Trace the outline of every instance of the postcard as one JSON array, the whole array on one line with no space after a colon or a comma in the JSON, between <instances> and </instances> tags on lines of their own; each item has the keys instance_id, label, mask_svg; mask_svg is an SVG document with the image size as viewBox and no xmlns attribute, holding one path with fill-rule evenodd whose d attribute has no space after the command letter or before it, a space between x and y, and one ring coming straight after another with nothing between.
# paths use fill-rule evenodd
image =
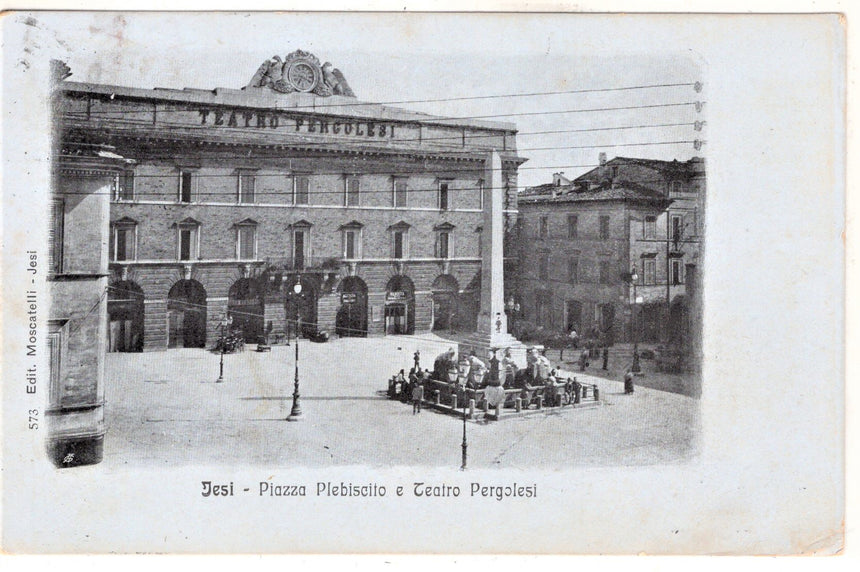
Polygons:
<instances>
[{"instance_id":1,"label":"postcard","mask_svg":"<svg viewBox=\"0 0 860 572\"><path fill-rule=\"evenodd\" d=\"M845 22L837 15L644 15L549 13L175 13L9 12L3 19L3 146L2 547L8 553L836 554L844 545Z\"/></svg>"}]
</instances>

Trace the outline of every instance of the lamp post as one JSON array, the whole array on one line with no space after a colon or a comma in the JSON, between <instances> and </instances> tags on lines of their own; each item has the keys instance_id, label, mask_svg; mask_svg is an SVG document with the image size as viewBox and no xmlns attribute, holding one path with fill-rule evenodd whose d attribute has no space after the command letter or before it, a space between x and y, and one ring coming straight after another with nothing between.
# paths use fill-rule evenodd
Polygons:
<instances>
[{"instance_id":1,"label":"lamp post","mask_svg":"<svg viewBox=\"0 0 860 572\"><path fill-rule=\"evenodd\" d=\"M638 303L637 290L638 275L634 264L630 276L633 287L633 308L631 320L632 322L634 347L633 350L633 356L632 373L641 373L640 360L638 349L637 313L636 308Z\"/></svg>"},{"instance_id":2,"label":"lamp post","mask_svg":"<svg viewBox=\"0 0 860 572\"><path fill-rule=\"evenodd\" d=\"M290 415L287 417L287 421L299 421L303 419L303 415L301 409L299 399L299 345L298 341L300 328L300 320L297 299L302 290L301 279L299 276L296 283L293 287L293 291L295 295L294 304L296 311L296 326L295 349L295 371L294 384L293 401Z\"/></svg>"},{"instance_id":3,"label":"lamp post","mask_svg":"<svg viewBox=\"0 0 860 572\"><path fill-rule=\"evenodd\" d=\"M461 470L466 470L467 466L467 446L466 425L467 417L468 395L466 391L464 385L463 398L463 438L461 448L462 446L462 459Z\"/></svg>"},{"instance_id":4,"label":"lamp post","mask_svg":"<svg viewBox=\"0 0 860 572\"><path fill-rule=\"evenodd\" d=\"M220 344L221 349L220 354L220 359L219 376L216 381L216 383L222 383L224 380L223 376L224 364L225 345L224 328L232 323L232 316L227 316L226 313L220 322Z\"/></svg>"}]
</instances>

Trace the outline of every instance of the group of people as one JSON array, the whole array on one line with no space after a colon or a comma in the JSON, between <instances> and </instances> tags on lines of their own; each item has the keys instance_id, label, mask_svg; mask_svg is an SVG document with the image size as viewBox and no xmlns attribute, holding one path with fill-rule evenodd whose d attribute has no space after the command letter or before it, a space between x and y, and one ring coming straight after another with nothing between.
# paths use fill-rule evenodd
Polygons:
<instances>
[{"instance_id":1,"label":"group of people","mask_svg":"<svg viewBox=\"0 0 860 572\"><path fill-rule=\"evenodd\" d=\"M408 380L403 368L393 379L390 384L389 393L391 397L395 397L398 393L399 388L400 400L404 403L413 403L413 415L421 412L421 407L424 397L424 383L430 376L430 372L413 366L409 373Z\"/></svg>"}]
</instances>

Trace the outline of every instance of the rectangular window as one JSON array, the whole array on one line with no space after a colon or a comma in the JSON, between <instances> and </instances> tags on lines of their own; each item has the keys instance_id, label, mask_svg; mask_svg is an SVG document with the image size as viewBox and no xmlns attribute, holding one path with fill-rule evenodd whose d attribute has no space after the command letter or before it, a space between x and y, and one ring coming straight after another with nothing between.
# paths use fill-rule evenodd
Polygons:
<instances>
[{"instance_id":1,"label":"rectangular window","mask_svg":"<svg viewBox=\"0 0 860 572\"><path fill-rule=\"evenodd\" d=\"M609 228L610 217L607 215L601 215L599 218L599 235L600 239L608 239L610 236L610 226Z\"/></svg>"},{"instance_id":2,"label":"rectangular window","mask_svg":"<svg viewBox=\"0 0 860 572\"><path fill-rule=\"evenodd\" d=\"M186 171L182 171L180 174L179 202L186 203L192 202L193 196L193 176L192 172Z\"/></svg>"},{"instance_id":3,"label":"rectangular window","mask_svg":"<svg viewBox=\"0 0 860 572\"><path fill-rule=\"evenodd\" d=\"M134 171L128 170L118 175L115 182L116 190L114 198L115 200L124 201L130 201L134 199Z\"/></svg>"},{"instance_id":4,"label":"rectangular window","mask_svg":"<svg viewBox=\"0 0 860 572\"><path fill-rule=\"evenodd\" d=\"M255 202L255 195L256 175L253 173L239 173L238 190L238 202L244 204L250 204Z\"/></svg>"},{"instance_id":5,"label":"rectangular window","mask_svg":"<svg viewBox=\"0 0 860 572\"><path fill-rule=\"evenodd\" d=\"M309 184L310 180L308 176L296 176L294 179L294 204L299 205L305 205L309 204Z\"/></svg>"},{"instance_id":6,"label":"rectangular window","mask_svg":"<svg viewBox=\"0 0 860 572\"><path fill-rule=\"evenodd\" d=\"M682 231L683 227L682 222L682 217L678 215L673 215L671 218L671 238L673 242L677 244L681 240L682 236Z\"/></svg>"},{"instance_id":7,"label":"rectangular window","mask_svg":"<svg viewBox=\"0 0 860 572\"><path fill-rule=\"evenodd\" d=\"M395 179L394 183L393 198L393 206L396 208L403 208L407 206L407 181L404 179Z\"/></svg>"},{"instance_id":8,"label":"rectangular window","mask_svg":"<svg viewBox=\"0 0 860 572\"><path fill-rule=\"evenodd\" d=\"M360 181L358 177L347 177L345 184L346 193L345 202L346 206L360 206Z\"/></svg>"},{"instance_id":9,"label":"rectangular window","mask_svg":"<svg viewBox=\"0 0 860 572\"><path fill-rule=\"evenodd\" d=\"M238 226L237 238L238 242L237 248L239 259L246 260L252 260L256 259L256 227L250 225L246 226Z\"/></svg>"},{"instance_id":10,"label":"rectangular window","mask_svg":"<svg viewBox=\"0 0 860 572\"><path fill-rule=\"evenodd\" d=\"M293 254L294 268L297 270L304 270L305 255L306 233L302 230L296 230L293 235L294 239L294 250Z\"/></svg>"},{"instance_id":11,"label":"rectangular window","mask_svg":"<svg viewBox=\"0 0 860 572\"><path fill-rule=\"evenodd\" d=\"M357 237L358 231L353 230L344 231L344 258L349 259L353 259L357 258Z\"/></svg>"},{"instance_id":12,"label":"rectangular window","mask_svg":"<svg viewBox=\"0 0 860 572\"><path fill-rule=\"evenodd\" d=\"M51 201L51 226L49 230L49 242L51 246L51 252L50 267L52 272L58 274L62 272L63 265L64 225L64 199L55 199Z\"/></svg>"},{"instance_id":13,"label":"rectangular window","mask_svg":"<svg viewBox=\"0 0 860 572\"><path fill-rule=\"evenodd\" d=\"M542 280L547 280L548 278L549 258L549 254L541 254L539 261L539 278Z\"/></svg>"},{"instance_id":14,"label":"rectangular window","mask_svg":"<svg viewBox=\"0 0 860 572\"><path fill-rule=\"evenodd\" d=\"M572 284L577 284L579 281L579 257L572 257L568 259L568 281Z\"/></svg>"},{"instance_id":15,"label":"rectangular window","mask_svg":"<svg viewBox=\"0 0 860 572\"><path fill-rule=\"evenodd\" d=\"M450 254L450 232L439 232L438 243L439 246L438 251L438 257L445 259L449 258Z\"/></svg>"},{"instance_id":16,"label":"rectangular window","mask_svg":"<svg viewBox=\"0 0 860 572\"><path fill-rule=\"evenodd\" d=\"M682 268L682 261L679 259L673 259L671 262L671 283L674 285L679 285L683 283Z\"/></svg>"},{"instance_id":17,"label":"rectangular window","mask_svg":"<svg viewBox=\"0 0 860 572\"><path fill-rule=\"evenodd\" d=\"M652 259L645 259L643 263L644 267L643 278L643 284L647 284L652 285L657 283L656 278L656 259L650 258Z\"/></svg>"},{"instance_id":18,"label":"rectangular window","mask_svg":"<svg viewBox=\"0 0 860 572\"><path fill-rule=\"evenodd\" d=\"M450 206L450 183L446 181L439 182L439 210L449 210Z\"/></svg>"},{"instance_id":19,"label":"rectangular window","mask_svg":"<svg viewBox=\"0 0 860 572\"><path fill-rule=\"evenodd\" d=\"M612 263L609 261L601 261L599 264L599 280L600 284L613 284L612 267Z\"/></svg>"},{"instance_id":20,"label":"rectangular window","mask_svg":"<svg viewBox=\"0 0 860 572\"><path fill-rule=\"evenodd\" d=\"M180 260L191 260L191 254L193 235L194 233L192 229L180 229L180 252L179 256Z\"/></svg>"},{"instance_id":21,"label":"rectangular window","mask_svg":"<svg viewBox=\"0 0 860 572\"><path fill-rule=\"evenodd\" d=\"M643 234L643 238L648 239L652 239L656 238L656 216L646 216L644 221Z\"/></svg>"},{"instance_id":22,"label":"rectangular window","mask_svg":"<svg viewBox=\"0 0 860 572\"><path fill-rule=\"evenodd\" d=\"M547 234L548 224L548 217L542 216L539 222L539 238L546 238Z\"/></svg>"},{"instance_id":23,"label":"rectangular window","mask_svg":"<svg viewBox=\"0 0 860 572\"><path fill-rule=\"evenodd\" d=\"M578 215L568 215L567 220L567 234L569 239L574 239L578 238Z\"/></svg>"},{"instance_id":24,"label":"rectangular window","mask_svg":"<svg viewBox=\"0 0 860 572\"><path fill-rule=\"evenodd\" d=\"M131 225L118 225L113 227L114 235L110 245L110 259L116 261L126 261L135 259L135 227Z\"/></svg>"},{"instance_id":25,"label":"rectangular window","mask_svg":"<svg viewBox=\"0 0 860 572\"><path fill-rule=\"evenodd\" d=\"M393 235L394 244L393 247L394 251L393 258L397 259L401 259L405 258L405 231L395 231Z\"/></svg>"}]
</instances>

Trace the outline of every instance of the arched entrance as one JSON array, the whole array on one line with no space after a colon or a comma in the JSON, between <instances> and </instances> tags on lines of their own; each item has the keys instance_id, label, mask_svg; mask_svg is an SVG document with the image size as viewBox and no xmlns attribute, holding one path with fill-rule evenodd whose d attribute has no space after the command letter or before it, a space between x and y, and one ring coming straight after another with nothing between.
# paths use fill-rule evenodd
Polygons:
<instances>
[{"instance_id":1,"label":"arched entrance","mask_svg":"<svg viewBox=\"0 0 860 572\"><path fill-rule=\"evenodd\" d=\"M168 347L186 347L201 348L205 347L206 337L206 291L198 281L186 279L175 283L170 290L168 296Z\"/></svg>"},{"instance_id":2,"label":"arched entrance","mask_svg":"<svg viewBox=\"0 0 860 572\"><path fill-rule=\"evenodd\" d=\"M243 278L238 280L230 287L228 295L228 315L232 320L232 330L241 331L246 342L251 343L260 342L264 332L264 312L263 297L256 280L248 278Z\"/></svg>"},{"instance_id":3,"label":"arched entrance","mask_svg":"<svg viewBox=\"0 0 860 572\"><path fill-rule=\"evenodd\" d=\"M109 352L139 352L143 351L144 325L144 294L142 288L132 281L121 281L110 286L108 300L109 330Z\"/></svg>"},{"instance_id":4,"label":"arched entrance","mask_svg":"<svg viewBox=\"0 0 860 572\"><path fill-rule=\"evenodd\" d=\"M615 332L614 328L615 322L615 306L611 303L604 303L599 305L599 336L602 343L608 345L614 345L615 341ZM635 306L633 311L636 311Z\"/></svg>"},{"instance_id":5,"label":"arched entrance","mask_svg":"<svg viewBox=\"0 0 860 572\"><path fill-rule=\"evenodd\" d=\"M340 336L366 337L367 333L367 287L364 281L356 276L349 276L342 281L338 289L341 299L341 304L336 317L336 333Z\"/></svg>"},{"instance_id":6,"label":"arched entrance","mask_svg":"<svg viewBox=\"0 0 860 572\"><path fill-rule=\"evenodd\" d=\"M298 278L302 286L301 292L297 295L294 290L297 278L288 278L285 283L285 316L288 324L294 324L288 328L295 332L294 326L297 316L301 319L302 327L302 335L309 336L317 334L317 311L319 291L319 284L315 277L307 275L302 275Z\"/></svg>"},{"instance_id":7,"label":"arched entrance","mask_svg":"<svg viewBox=\"0 0 860 572\"><path fill-rule=\"evenodd\" d=\"M411 279L402 275L395 275L387 282L384 312L385 334L413 334L415 317L414 285Z\"/></svg>"},{"instance_id":8,"label":"arched entrance","mask_svg":"<svg viewBox=\"0 0 860 572\"><path fill-rule=\"evenodd\" d=\"M452 275L446 274L442 274L437 277L432 284L433 314L433 330L449 330L457 324L458 301L459 285L457 281Z\"/></svg>"}]
</instances>

